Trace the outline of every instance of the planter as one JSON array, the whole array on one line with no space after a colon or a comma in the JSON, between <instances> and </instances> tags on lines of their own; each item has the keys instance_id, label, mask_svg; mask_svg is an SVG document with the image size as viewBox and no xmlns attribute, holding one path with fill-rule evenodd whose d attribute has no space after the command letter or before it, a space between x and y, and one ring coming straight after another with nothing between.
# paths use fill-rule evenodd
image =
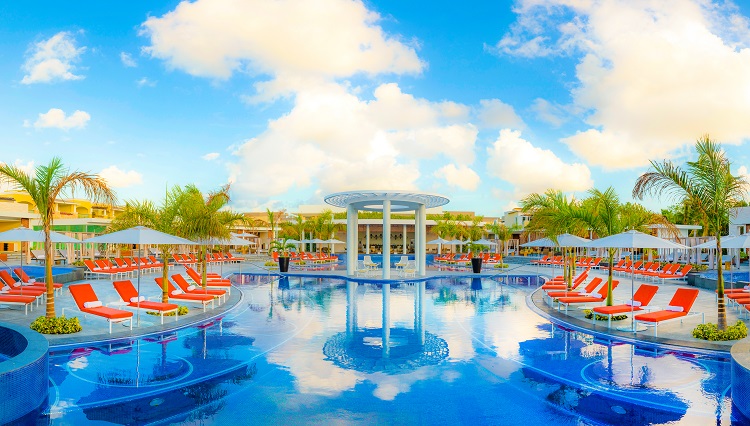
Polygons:
<instances>
[{"instance_id":1,"label":"planter","mask_svg":"<svg viewBox=\"0 0 750 426\"><path fill-rule=\"evenodd\" d=\"M696 286L697 284L697 280L702 272L692 271L688 273L686 279L687 285L692 286Z\"/></svg>"},{"instance_id":2,"label":"planter","mask_svg":"<svg viewBox=\"0 0 750 426\"><path fill-rule=\"evenodd\" d=\"M473 273L479 273L481 272L482 262L482 258L472 258L471 261Z\"/></svg>"},{"instance_id":3,"label":"planter","mask_svg":"<svg viewBox=\"0 0 750 426\"><path fill-rule=\"evenodd\" d=\"M288 272L289 268L289 264L290 258L288 257L279 257L279 268L280 272Z\"/></svg>"}]
</instances>

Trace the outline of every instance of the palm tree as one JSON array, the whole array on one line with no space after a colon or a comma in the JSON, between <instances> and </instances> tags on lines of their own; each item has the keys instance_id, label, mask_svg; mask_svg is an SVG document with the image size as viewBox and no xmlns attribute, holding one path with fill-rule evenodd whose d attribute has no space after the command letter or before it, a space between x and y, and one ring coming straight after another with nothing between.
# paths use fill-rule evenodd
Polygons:
<instances>
[{"instance_id":1,"label":"palm tree","mask_svg":"<svg viewBox=\"0 0 750 426\"><path fill-rule=\"evenodd\" d=\"M568 233L576 235L585 234L586 226L578 217L578 212L581 208L579 203L574 199L569 200L562 191L554 190L549 190L542 194L533 193L524 198L520 203L524 213L531 214L532 218L525 226L526 231L539 231L556 243L558 235ZM572 278L575 268L575 259L568 255L573 251L569 248L564 248L565 258L573 260L567 262L563 272L569 289L572 285Z\"/></svg>"},{"instance_id":2,"label":"palm tree","mask_svg":"<svg viewBox=\"0 0 750 426\"><path fill-rule=\"evenodd\" d=\"M179 206L178 213L180 217L182 233L184 237L196 241L206 241L212 239L229 239L231 226L245 222L245 216L240 213L236 213L229 210L223 210L230 200L229 191L231 185L225 185L215 192L211 192L204 196L195 185L187 185L184 190L178 191L180 197L185 197ZM201 284L205 289L207 281L206 256L206 244L202 244L200 248Z\"/></svg>"},{"instance_id":3,"label":"palm tree","mask_svg":"<svg viewBox=\"0 0 750 426\"><path fill-rule=\"evenodd\" d=\"M127 201L122 213L117 216L108 227L108 231L112 232L126 229L136 226L145 226L169 234L181 236L183 232L181 226L182 222L179 215L180 205L185 200L185 195L179 187L175 187L170 191L166 193L164 203L157 207L150 201ZM162 278L163 285L162 292L162 302L167 303L169 298L168 289L169 261L174 245L160 245L159 248L162 254L163 261Z\"/></svg>"},{"instance_id":4,"label":"palm tree","mask_svg":"<svg viewBox=\"0 0 750 426\"><path fill-rule=\"evenodd\" d=\"M710 226L716 234L717 253L721 254L721 234L728 224L733 207L737 206L744 198L748 183L744 177L731 175L731 163L718 143L710 139L709 135L704 135L696 142L697 160L688 162L684 169L668 160L660 162L650 161L651 169L639 177L633 189L633 198L643 199L646 194L659 196L664 195L674 197L681 201L688 200L693 207L697 209L709 219ZM719 261L717 269L718 327L721 331L726 329L726 312L722 263Z\"/></svg>"},{"instance_id":5,"label":"palm tree","mask_svg":"<svg viewBox=\"0 0 750 426\"><path fill-rule=\"evenodd\" d=\"M95 202L102 202L113 205L117 198L104 179L96 175L85 172L75 171L69 171L63 164L60 158L54 156L47 165L37 167L33 176L28 174L16 166L4 164L0 164L0 180L28 193L34 202L39 213L42 227L45 237L44 247L45 253L45 281L47 290L46 317L50 318L55 317L54 292L52 276L52 243L50 239L50 233L53 222L56 200L70 191L72 193L78 188L82 189L87 198Z\"/></svg>"},{"instance_id":6,"label":"palm tree","mask_svg":"<svg viewBox=\"0 0 750 426\"><path fill-rule=\"evenodd\" d=\"M500 242L500 246L498 252L502 255L499 263L503 264L502 257L507 254L507 247L506 242L512 238L514 232L516 232L522 229L521 225L515 224L509 227L502 223L494 223L487 226L487 230L491 233L495 235L496 240Z\"/></svg>"},{"instance_id":7,"label":"palm tree","mask_svg":"<svg viewBox=\"0 0 750 426\"><path fill-rule=\"evenodd\" d=\"M594 188L588 191L590 196L582 202L582 209L574 213L576 217L585 223L590 230L599 237L604 237L617 234L633 229L645 231L647 225L658 224L665 227L676 235L676 228L664 217L649 211L640 205L631 203L621 203L613 187L609 187L604 192ZM608 293L606 305L611 306L613 302L612 289L614 255L618 248L608 248Z\"/></svg>"}]
</instances>

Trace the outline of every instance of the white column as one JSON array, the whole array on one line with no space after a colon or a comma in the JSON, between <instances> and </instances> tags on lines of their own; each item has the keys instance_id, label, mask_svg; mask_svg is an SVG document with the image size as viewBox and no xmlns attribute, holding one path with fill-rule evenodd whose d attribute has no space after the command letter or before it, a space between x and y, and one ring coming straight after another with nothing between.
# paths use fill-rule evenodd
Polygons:
<instances>
[{"instance_id":1,"label":"white column","mask_svg":"<svg viewBox=\"0 0 750 426\"><path fill-rule=\"evenodd\" d=\"M403 254L406 255L407 253L407 226L405 223L403 226L403 232L402 234L403 238L402 237Z\"/></svg>"},{"instance_id":2,"label":"white column","mask_svg":"<svg viewBox=\"0 0 750 426\"><path fill-rule=\"evenodd\" d=\"M382 305L383 303L382 312L382 352L383 358L389 358L390 354L390 347L389 349L390 341L390 284L384 284L382 287Z\"/></svg>"},{"instance_id":3,"label":"white column","mask_svg":"<svg viewBox=\"0 0 750 426\"><path fill-rule=\"evenodd\" d=\"M366 226L366 241L365 254L370 254L370 226L368 223Z\"/></svg>"},{"instance_id":4,"label":"white column","mask_svg":"<svg viewBox=\"0 0 750 426\"><path fill-rule=\"evenodd\" d=\"M390 200L383 200L383 251L382 249L383 256L382 266L383 268L383 279L390 279L390 254L391 246L390 248L391 217L390 219L391 211L391 204Z\"/></svg>"},{"instance_id":5,"label":"white column","mask_svg":"<svg viewBox=\"0 0 750 426\"><path fill-rule=\"evenodd\" d=\"M417 230L415 226L415 240L420 242L416 247L415 251L419 252L419 261L417 264L417 271L420 276L426 275L426 235L427 237L426 228L426 209L425 205L420 205L416 215L419 217L419 225ZM417 233L420 237L416 238Z\"/></svg>"},{"instance_id":6,"label":"white column","mask_svg":"<svg viewBox=\"0 0 750 426\"><path fill-rule=\"evenodd\" d=\"M354 275L357 267L358 251L357 228L357 209L350 204L347 207L347 252L347 275Z\"/></svg>"}]
</instances>

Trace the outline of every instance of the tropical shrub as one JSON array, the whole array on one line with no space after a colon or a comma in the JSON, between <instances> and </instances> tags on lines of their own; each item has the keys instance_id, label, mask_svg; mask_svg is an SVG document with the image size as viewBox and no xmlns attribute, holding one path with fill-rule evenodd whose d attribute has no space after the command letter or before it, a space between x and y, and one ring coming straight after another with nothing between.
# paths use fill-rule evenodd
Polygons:
<instances>
[{"instance_id":1,"label":"tropical shrub","mask_svg":"<svg viewBox=\"0 0 750 426\"><path fill-rule=\"evenodd\" d=\"M742 320L738 320L734 325L730 325L724 330L719 330L717 324L711 323L699 324L692 332L693 337L700 339L711 341L724 341L741 339L747 337L748 331L747 327Z\"/></svg>"},{"instance_id":2,"label":"tropical shrub","mask_svg":"<svg viewBox=\"0 0 750 426\"><path fill-rule=\"evenodd\" d=\"M627 318L627 315L623 314L624 315L613 315L611 319L613 321L618 321L623 320ZM585 318L588 319L592 319L592 315L594 314L592 310L584 310ZM608 320L608 316L596 314L596 320L599 321L606 321Z\"/></svg>"},{"instance_id":3,"label":"tropical shrub","mask_svg":"<svg viewBox=\"0 0 750 426\"><path fill-rule=\"evenodd\" d=\"M264 266L269 267L274 267L278 266L278 263L274 261L266 261L264 264Z\"/></svg>"},{"instance_id":4,"label":"tropical shrub","mask_svg":"<svg viewBox=\"0 0 750 426\"><path fill-rule=\"evenodd\" d=\"M40 316L33 321L30 326L31 329L42 334L70 334L80 332L82 328L77 317L67 318L63 316L59 317L50 317Z\"/></svg>"},{"instance_id":5,"label":"tropical shrub","mask_svg":"<svg viewBox=\"0 0 750 426\"><path fill-rule=\"evenodd\" d=\"M189 309L185 306L179 306L178 311L178 315L180 316L187 315L189 311ZM153 315L158 316L159 314L158 312L150 311L145 312L149 315ZM171 312L164 315L165 316L173 316L176 314L173 312Z\"/></svg>"}]
</instances>

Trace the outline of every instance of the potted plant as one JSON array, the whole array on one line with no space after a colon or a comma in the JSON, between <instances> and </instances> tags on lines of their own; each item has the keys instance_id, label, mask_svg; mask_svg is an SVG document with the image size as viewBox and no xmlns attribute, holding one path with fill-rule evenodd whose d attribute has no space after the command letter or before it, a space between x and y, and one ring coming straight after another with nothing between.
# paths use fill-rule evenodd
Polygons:
<instances>
[{"instance_id":1,"label":"potted plant","mask_svg":"<svg viewBox=\"0 0 750 426\"><path fill-rule=\"evenodd\" d=\"M472 269L473 273L480 273L482 265L482 259L479 254L485 247L484 245L478 244L472 242L465 245L472 255L471 260Z\"/></svg>"},{"instance_id":2,"label":"potted plant","mask_svg":"<svg viewBox=\"0 0 750 426\"><path fill-rule=\"evenodd\" d=\"M283 240L278 240L272 241L269 247L272 252L274 251L278 252L279 256L278 258L279 264L279 268L280 272L288 272L290 256L289 258L289 251L295 248L294 244L288 242L288 238L284 238Z\"/></svg>"}]
</instances>

